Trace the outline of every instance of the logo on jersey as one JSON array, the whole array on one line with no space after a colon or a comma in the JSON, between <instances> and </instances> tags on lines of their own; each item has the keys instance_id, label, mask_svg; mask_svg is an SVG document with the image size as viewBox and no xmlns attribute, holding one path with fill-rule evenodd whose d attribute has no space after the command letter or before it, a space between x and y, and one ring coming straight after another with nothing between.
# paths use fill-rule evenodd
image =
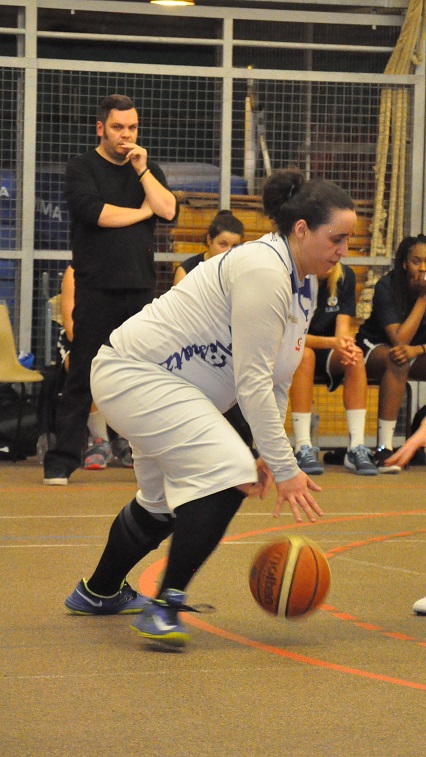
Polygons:
<instances>
[{"instance_id":1,"label":"logo on jersey","mask_svg":"<svg viewBox=\"0 0 426 757\"><path fill-rule=\"evenodd\" d=\"M178 352L173 353L165 360L159 364L171 372L175 370L182 370L183 365L191 360L194 356L199 358L216 368L222 368L226 366L229 357L232 356L232 342L227 346L223 345L220 341L216 340L216 342L205 345L197 345L195 344L184 347Z\"/></svg>"}]
</instances>

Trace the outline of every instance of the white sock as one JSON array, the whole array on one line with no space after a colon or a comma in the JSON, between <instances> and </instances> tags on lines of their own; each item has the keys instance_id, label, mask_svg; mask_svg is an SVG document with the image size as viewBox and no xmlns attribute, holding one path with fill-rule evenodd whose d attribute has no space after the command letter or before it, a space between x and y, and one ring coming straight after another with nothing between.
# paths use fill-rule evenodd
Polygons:
<instances>
[{"instance_id":1,"label":"white sock","mask_svg":"<svg viewBox=\"0 0 426 757\"><path fill-rule=\"evenodd\" d=\"M108 440L108 434L106 422L104 417L99 410L94 411L89 414L88 423L87 423L90 434L93 440L98 439Z\"/></svg>"},{"instance_id":2,"label":"white sock","mask_svg":"<svg viewBox=\"0 0 426 757\"><path fill-rule=\"evenodd\" d=\"M354 409L350 410L346 410L347 421L350 439L349 444L349 449L354 449L358 446L364 444L366 409Z\"/></svg>"},{"instance_id":3,"label":"white sock","mask_svg":"<svg viewBox=\"0 0 426 757\"><path fill-rule=\"evenodd\" d=\"M385 420L378 418L378 447L384 446L386 449L393 450L393 438L396 425L396 420L390 420L392 421Z\"/></svg>"},{"instance_id":4,"label":"white sock","mask_svg":"<svg viewBox=\"0 0 426 757\"><path fill-rule=\"evenodd\" d=\"M304 444L312 447L310 431L312 413L293 413L292 411L291 415L295 440L295 453L296 455Z\"/></svg>"}]
</instances>

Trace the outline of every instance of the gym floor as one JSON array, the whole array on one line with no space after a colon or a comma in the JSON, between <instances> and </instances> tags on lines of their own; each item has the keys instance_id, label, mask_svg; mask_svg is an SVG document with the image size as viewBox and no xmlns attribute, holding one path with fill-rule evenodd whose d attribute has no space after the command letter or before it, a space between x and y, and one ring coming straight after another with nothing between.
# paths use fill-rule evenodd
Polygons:
<instances>
[{"instance_id":1,"label":"gym floor","mask_svg":"<svg viewBox=\"0 0 426 757\"><path fill-rule=\"evenodd\" d=\"M272 519L273 494L264 501L247 498L222 543L189 587L188 603L209 603L217 609L210 614L186 616L193 643L183 652L164 652L142 643L130 626L131 616L81 617L69 615L62 602L83 575L90 576L102 549L112 518L135 494L134 472L114 467L104 472L75 472L68 487L43 487L41 467L35 458L16 463L0 462L2 539L0 552L3 578L1 586L2 675L0 744L2 757L68 756L219 757L417 757L426 743L425 706L426 678L426 618L413 615L412 603L426 594L426 470L414 467L399 474L364 479L332 465L318 481L324 488L318 498L326 514L319 524L296 526L288 511L278 520ZM290 531L308 535L320 545L330 559L333 584L322 608L307 618L294 622L270 617L255 604L248 587L249 564L260 547ZM148 593L153 591L167 551L166 543L131 572L130 583Z\"/></svg>"}]
</instances>

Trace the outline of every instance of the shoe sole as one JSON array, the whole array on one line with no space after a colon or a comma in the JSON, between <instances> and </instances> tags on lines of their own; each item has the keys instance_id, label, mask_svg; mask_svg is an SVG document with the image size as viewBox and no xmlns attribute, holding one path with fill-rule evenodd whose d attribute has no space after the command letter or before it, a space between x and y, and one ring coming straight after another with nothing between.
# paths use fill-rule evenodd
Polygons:
<instances>
[{"instance_id":1,"label":"shoe sole","mask_svg":"<svg viewBox=\"0 0 426 757\"><path fill-rule=\"evenodd\" d=\"M133 608L128 609L124 609L115 614L126 615L141 614L144 608L142 606L141 608L137 608L131 609Z\"/></svg>"},{"instance_id":2,"label":"shoe sole","mask_svg":"<svg viewBox=\"0 0 426 757\"><path fill-rule=\"evenodd\" d=\"M92 612L87 612L80 610L73 609L69 607L65 604L65 606L67 610L70 614L82 616L92 616L96 614Z\"/></svg>"},{"instance_id":3,"label":"shoe sole","mask_svg":"<svg viewBox=\"0 0 426 757\"><path fill-rule=\"evenodd\" d=\"M136 626L131 625L131 627L139 636L148 641L165 646L175 648L183 648L190 640L190 635L182 632L173 632L159 636L142 631Z\"/></svg>"},{"instance_id":4,"label":"shoe sole","mask_svg":"<svg viewBox=\"0 0 426 757\"><path fill-rule=\"evenodd\" d=\"M66 608L70 614L82 616L98 616L119 615L126 615L141 614L143 610L143 607L139 608L129 609L124 609L117 612L97 612L87 611L76 609L70 607L65 603Z\"/></svg>"},{"instance_id":5,"label":"shoe sole","mask_svg":"<svg viewBox=\"0 0 426 757\"><path fill-rule=\"evenodd\" d=\"M57 478L44 478L43 480L43 484L47 486L65 486L69 483L67 478L59 477L55 477Z\"/></svg>"},{"instance_id":6,"label":"shoe sole","mask_svg":"<svg viewBox=\"0 0 426 757\"><path fill-rule=\"evenodd\" d=\"M396 465L388 466L379 465L378 468L378 472L384 474L397 474L401 472L401 467Z\"/></svg>"},{"instance_id":7,"label":"shoe sole","mask_svg":"<svg viewBox=\"0 0 426 757\"><path fill-rule=\"evenodd\" d=\"M379 472L378 470L371 470L365 471L357 470L354 468L350 468L347 466L345 466L348 470L352 472L356 475L365 476L377 476Z\"/></svg>"},{"instance_id":8,"label":"shoe sole","mask_svg":"<svg viewBox=\"0 0 426 757\"><path fill-rule=\"evenodd\" d=\"M308 475L321 475L324 473L324 469L317 468L313 469L301 468L299 464L300 471L301 470Z\"/></svg>"},{"instance_id":9,"label":"shoe sole","mask_svg":"<svg viewBox=\"0 0 426 757\"><path fill-rule=\"evenodd\" d=\"M95 463L94 464L84 465L84 470L104 470L107 468L107 464L103 465Z\"/></svg>"},{"instance_id":10,"label":"shoe sole","mask_svg":"<svg viewBox=\"0 0 426 757\"><path fill-rule=\"evenodd\" d=\"M357 470L355 466L355 465L350 464L345 462L344 465L345 468L356 475L367 476L377 476L379 472L379 470L378 469L362 470Z\"/></svg>"}]
</instances>

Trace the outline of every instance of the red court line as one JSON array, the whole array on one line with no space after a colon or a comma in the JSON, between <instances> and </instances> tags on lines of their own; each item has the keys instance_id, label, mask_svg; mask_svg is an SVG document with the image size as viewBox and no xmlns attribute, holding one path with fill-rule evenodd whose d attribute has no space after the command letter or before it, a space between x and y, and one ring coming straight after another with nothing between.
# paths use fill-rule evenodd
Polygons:
<instances>
[{"instance_id":1,"label":"red court line","mask_svg":"<svg viewBox=\"0 0 426 757\"><path fill-rule=\"evenodd\" d=\"M400 511L394 511L383 513L372 513L350 516L342 516L331 518L321 519L314 523L307 522L299 523L292 523L281 526L273 526L266 528L258 529L234 535L224 537L223 542L228 542L265 534L270 533L297 529L316 528L322 525L327 525L335 523L348 522L378 518L385 518L410 515L422 515L426 514L426 509L418 509L420 510Z\"/></svg>"},{"instance_id":2,"label":"red court line","mask_svg":"<svg viewBox=\"0 0 426 757\"><path fill-rule=\"evenodd\" d=\"M197 618L187 615L185 620L195 627L222 637L242 645L298 662L339 672L405 687L426 691L426 684L423 684L392 677L321 660L285 650L240 636L229 632L211 625Z\"/></svg>"},{"instance_id":3,"label":"red court line","mask_svg":"<svg viewBox=\"0 0 426 757\"><path fill-rule=\"evenodd\" d=\"M326 557L330 558L336 555L354 548L358 548L364 546L374 543L383 542L388 540L410 536L422 533L426 533L426 528L417 529L379 536L371 537L364 540L358 540L355 542L350 543L346 545L334 548L325 553Z\"/></svg>"},{"instance_id":4,"label":"red court line","mask_svg":"<svg viewBox=\"0 0 426 757\"><path fill-rule=\"evenodd\" d=\"M262 643L233 633L212 625L192 615L185 614L185 622L200 629L242 645L261 651L298 662L368 679L418 690L426 691L426 684L418 683L343 665L311 657ZM139 578L139 590L144 594L154 596L156 592L156 579L166 563L167 558L162 558L147 568ZM386 631L371 624L363 623L354 616L346 614L333 612L337 609L327 605L322 605L321 609L330 612L340 619L349 620L359 627L380 632L382 635L396 639L413 641L412 637ZM425 532L426 528L413 531L401 532L397 534L374 537L361 541L357 541L343 547L338 547L326 554L330 557L341 552L368 544ZM329 523L350 521L376 517L388 517L411 514L425 514L426 510L420 510L371 514L328 519L321 523ZM304 523L253 531L224 538L223 542L233 541L250 536L302 527L311 527L316 524ZM426 646L424 642L415 642L422 646Z\"/></svg>"},{"instance_id":5,"label":"red court line","mask_svg":"<svg viewBox=\"0 0 426 757\"><path fill-rule=\"evenodd\" d=\"M297 662L356 676L400 686L426 691L426 684L422 684L367 671L321 660L270 645L241 636L212 625L185 612L185 622L204 631L226 639L235 643ZM155 594L156 588L156 578L167 562L165 557L147 568L139 579L139 590L143 593L151 596Z\"/></svg>"},{"instance_id":6,"label":"red court line","mask_svg":"<svg viewBox=\"0 0 426 757\"><path fill-rule=\"evenodd\" d=\"M358 627L379 633L384 636L404 641L410 641L414 642L420 646L424 646L426 642L420 642L413 637L395 632L391 632L379 626L369 623L361 621L354 616L339 612L336 607L326 604L322 604L319 609L323 611L328 612L338 619L352 622ZM361 541L352 542L344 546L333 548L325 554L328 559L351 549L365 546L374 543L378 543L393 539L406 537L421 533L426 533L426 528L419 529L372 537Z\"/></svg>"}]
</instances>

